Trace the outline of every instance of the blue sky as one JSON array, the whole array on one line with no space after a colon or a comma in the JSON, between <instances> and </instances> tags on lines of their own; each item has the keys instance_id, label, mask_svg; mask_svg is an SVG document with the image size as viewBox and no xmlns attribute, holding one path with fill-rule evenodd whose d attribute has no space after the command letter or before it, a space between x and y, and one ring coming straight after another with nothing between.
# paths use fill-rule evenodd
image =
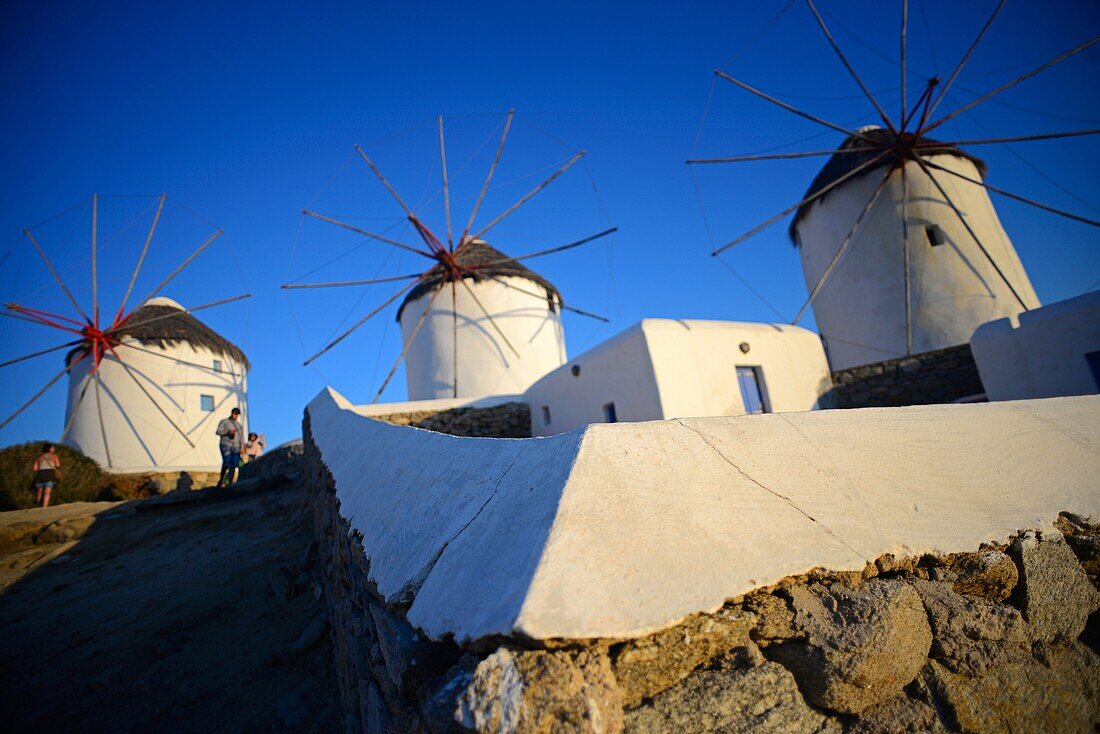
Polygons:
<instances>
[{"instance_id":1,"label":"blue sky","mask_svg":"<svg viewBox=\"0 0 1100 734\"><path fill-rule=\"evenodd\" d=\"M564 243L613 225L621 232L590 246L530 263L559 287L569 303L611 316L611 325L566 317L567 346L574 355L646 316L777 321L794 315L806 295L798 260L781 223L717 261L710 249L798 200L823 159L746 164L696 171L695 182L683 162L689 156L836 147L842 137L712 79L716 67L820 115L850 126L872 121L874 112L829 49L804 4L780 2L619 3L337 3L313 4L155 3L6 3L1 13L4 111L0 116L0 156L6 184L0 206L0 290L5 301L62 310L66 303L20 233L98 193L121 195L169 194L169 205L137 290L150 289L217 225L226 234L165 292L191 305L250 290L253 299L199 315L250 354L251 424L277 442L299 435L302 407L327 383L359 402L369 400L400 349L392 308L307 369L300 364L331 335L386 297L390 289L285 294L278 286L288 280L358 278L411 272L411 257L363 242L299 214L305 205L403 236L400 211L352 152L362 143L437 232L443 231L434 115L446 115L456 221L464 220L492 154L495 132L509 107L518 111L505 158L479 220L485 223L577 149L588 157L494 232L490 242L513 255ZM1100 30L1100 6L1093 2L1009 3L944 103L948 110L1088 39ZM978 138L1098 127L1100 105L1095 90L1100 53L1094 48L976 108L942 129L945 137ZM981 148L994 184L1064 209L1097 218L1100 147L1094 137ZM1045 303L1077 295L1100 282L1098 231L995 197L1000 215ZM898 98L897 42L900 2L820 0L821 10L868 85L894 111ZM996 3L912 2L910 21L911 90L933 72L944 76L965 50ZM102 247L101 290L105 299L119 299L140 247L149 198L117 198L101 202ZM89 299L87 206L66 213L35 230L84 303ZM63 421L64 391L60 385L0 433L0 444L58 435ZM8 369L0 407L6 417L62 366L54 354ZM5 359L59 342L54 334L6 320L0 326L0 350ZM405 399L401 370L382 399ZM756 295L731 274L730 267L753 285Z\"/></svg>"}]
</instances>

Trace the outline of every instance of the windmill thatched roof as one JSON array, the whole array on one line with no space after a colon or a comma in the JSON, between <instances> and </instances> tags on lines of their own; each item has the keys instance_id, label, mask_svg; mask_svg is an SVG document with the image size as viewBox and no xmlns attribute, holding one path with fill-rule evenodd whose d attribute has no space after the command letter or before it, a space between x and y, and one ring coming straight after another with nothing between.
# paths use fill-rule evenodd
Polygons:
<instances>
[{"instance_id":1,"label":"windmill thatched roof","mask_svg":"<svg viewBox=\"0 0 1100 734\"><path fill-rule=\"evenodd\" d=\"M162 348L184 342L196 348L204 348L216 354L229 358L246 369L250 369L250 363L242 350L177 305L169 305L168 299L154 299L161 302L147 303L134 311L125 324L117 333L131 336L144 345ZM83 348L78 346L68 354L67 361Z\"/></svg>"},{"instance_id":2,"label":"windmill thatched roof","mask_svg":"<svg viewBox=\"0 0 1100 734\"><path fill-rule=\"evenodd\" d=\"M833 155L818 173L802 198L804 198L837 180L859 166L875 157L879 151L868 151ZM983 179L987 171L987 165L981 159L966 152L954 145L927 138L921 138L916 142L933 147L922 148L921 155L954 155L968 160L974 163ZM800 245L797 234L797 227L812 207L826 200L836 189L815 200L798 208L787 232L796 247ZM877 142L887 146L893 144L897 139L894 133L884 128L873 127L860 129L861 134ZM867 140L849 135L837 150L868 147ZM849 181L855 180L892 163L889 157L881 163L862 172ZM843 188L847 183L838 187Z\"/></svg>"},{"instance_id":3,"label":"windmill thatched roof","mask_svg":"<svg viewBox=\"0 0 1100 734\"><path fill-rule=\"evenodd\" d=\"M561 294L553 284L521 263L508 260L508 256L481 240L473 240L455 250L455 258L460 265L473 266L489 263L494 263L487 267L481 268L473 275L467 275L465 279L472 279L476 282L494 277L506 276L524 278L544 288L548 294L548 307L552 306L554 301L562 303ZM450 274L441 270L416 286L408 293L398 309L396 318L399 322L405 306L409 303L432 291L438 284L451 282L452 278Z\"/></svg>"}]
</instances>

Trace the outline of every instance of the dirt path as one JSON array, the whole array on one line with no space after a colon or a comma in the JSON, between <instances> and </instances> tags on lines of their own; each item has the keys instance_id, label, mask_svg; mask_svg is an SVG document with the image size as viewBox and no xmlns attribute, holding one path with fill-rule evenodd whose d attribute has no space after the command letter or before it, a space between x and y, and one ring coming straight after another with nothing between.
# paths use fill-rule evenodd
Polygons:
<instances>
[{"instance_id":1,"label":"dirt path","mask_svg":"<svg viewBox=\"0 0 1100 734\"><path fill-rule=\"evenodd\" d=\"M206 496L199 502L164 506L94 503L82 508L20 511L20 516L0 519L0 717L6 731L330 731L340 728L338 697L310 545L311 529L302 486L292 484L268 491L232 496Z\"/></svg>"}]
</instances>

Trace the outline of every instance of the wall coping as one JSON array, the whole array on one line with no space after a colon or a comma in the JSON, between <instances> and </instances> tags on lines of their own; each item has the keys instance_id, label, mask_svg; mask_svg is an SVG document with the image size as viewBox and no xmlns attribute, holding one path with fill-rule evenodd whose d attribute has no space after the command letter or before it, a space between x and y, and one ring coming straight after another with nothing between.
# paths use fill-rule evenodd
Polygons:
<instances>
[{"instance_id":1,"label":"wall coping","mask_svg":"<svg viewBox=\"0 0 1100 734\"><path fill-rule=\"evenodd\" d=\"M714 612L727 600L814 569L860 570L886 552L904 556L971 551L984 542L1003 542L1023 528L1049 528L1061 510L1100 517L1100 396L992 403L861 409L594 425L552 437L524 439L465 438L381 423L328 387L307 408L313 441L333 478L341 513L360 534L377 592L388 604L407 607L407 620L434 640L453 638L459 645L496 635L541 640L639 637L666 628L697 612Z\"/></svg>"}]
</instances>

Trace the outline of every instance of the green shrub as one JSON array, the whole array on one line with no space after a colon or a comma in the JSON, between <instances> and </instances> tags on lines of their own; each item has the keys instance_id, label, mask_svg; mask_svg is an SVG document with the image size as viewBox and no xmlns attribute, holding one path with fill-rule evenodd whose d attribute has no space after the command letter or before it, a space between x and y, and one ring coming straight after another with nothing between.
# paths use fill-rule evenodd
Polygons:
<instances>
[{"instance_id":1,"label":"green shrub","mask_svg":"<svg viewBox=\"0 0 1100 734\"><path fill-rule=\"evenodd\" d=\"M112 500L117 499L113 477L105 472L93 459L87 457L77 450L60 444L54 444L61 461L61 479L53 489L50 505L71 502ZM0 511L33 507L35 498L33 462L41 454L41 446L47 441L34 441L0 449Z\"/></svg>"}]
</instances>

